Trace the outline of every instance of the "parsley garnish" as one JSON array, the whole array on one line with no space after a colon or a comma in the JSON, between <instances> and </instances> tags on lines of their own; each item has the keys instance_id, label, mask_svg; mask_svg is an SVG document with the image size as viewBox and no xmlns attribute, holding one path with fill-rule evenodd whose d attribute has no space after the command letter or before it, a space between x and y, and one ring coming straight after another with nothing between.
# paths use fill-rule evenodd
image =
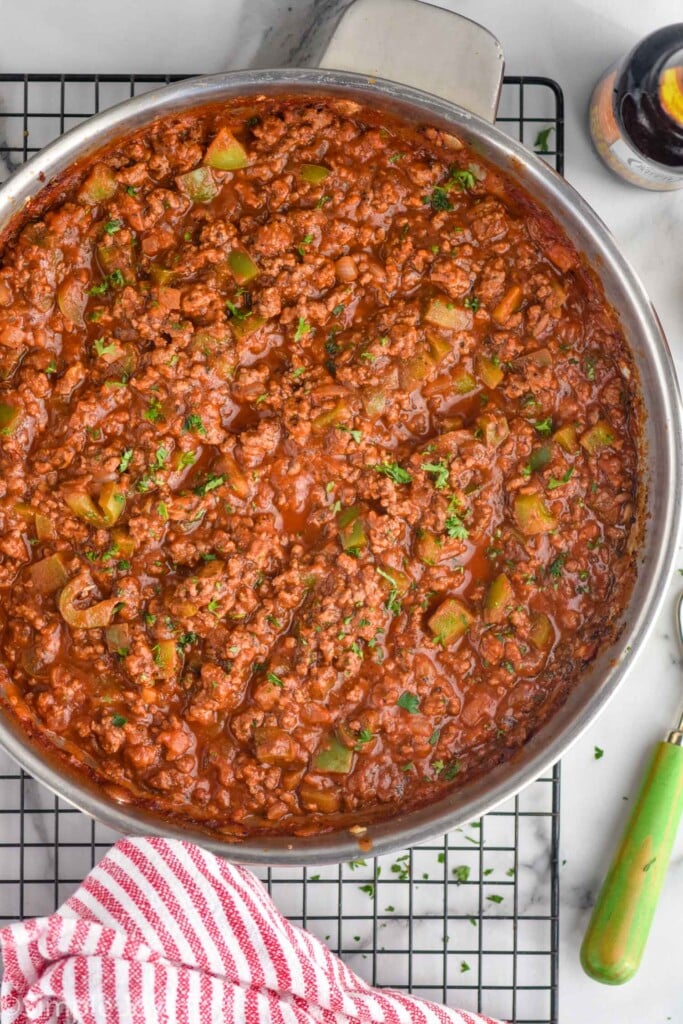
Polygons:
<instances>
[{"instance_id":1,"label":"parsley garnish","mask_svg":"<svg viewBox=\"0 0 683 1024\"><path fill-rule=\"evenodd\" d=\"M196 460L196 455L193 451L188 451L183 453L180 458L178 466L179 470L193 465Z\"/></svg>"},{"instance_id":2,"label":"parsley garnish","mask_svg":"<svg viewBox=\"0 0 683 1024\"><path fill-rule=\"evenodd\" d=\"M252 311L242 311L229 300L225 300L225 304L233 318L240 321L247 319L252 315Z\"/></svg>"},{"instance_id":3,"label":"parsley garnish","mask_svg":"<svg viewBox=\"0 0 683 1024\"><path fill-rule=\"evenodd\" d=\"M201 497L223 485L228 478L224 475L209 475L203 483L194 488L194 493Z\"/></svg>"},{"instance_id":4,"label":"parsley garnish","mask_svg":"<svg viewBox=\"0 0 683 1024\"><path fill-rule=\"evenodd\" d=\"M300 340L311 332L311 327L304 318L300 317L298 320L296 331L294 337L295 342Z\"/></svg>"},{"instance_id":5,"label":"parsley garnish","mask_svg":"<svg viewBox=\"0 0 683 1024\"><path fill-rule=\"evenodd\" d=\"M597 760L601 759L604 755L604 750L596 745L594 748L594 759Z\"/></svg>"},{"instance_id":6,"label":"parsley garnish","mask_svg":"<svg viewBox=\"0 0 683 1024\"><path fill-rule=\"evenodd\" d=\"M554 126L549 126L540 130L537 135L535 140L534 147L536 151L543 154L547 154L550 152L549 143L549 136L554 130Z\"/></svg>"},{"instance_id":7,"label":"parsley garnish","mask_svg":"<svg viewBox=\"0 0 683 1024\"><path fill-rule=\"evenodd\" d=\"M194 413L190 413L186 418L183 424L182 432L195 432L201 435L205 435L206 431L200 416Z\"/></svg>"},{"instance_id":8,"label":"parsley garnish","mask_svg":"<svg viewBox=\"0 0 683 1024\"><path fill-rule=\"evenodd\" d=\"M419 713L419 697L415 694L409 691L404 691L397 700L397 705L411 714L415 714Z\"/></svg>"},{"instance_id":9,"label":"parsley garnish","mask_svg":"<svg viewBox=\"0 0 683 1024\"><path fill-rule=\"evenodd\" d=\"M552 490L562 486L568 482L574 472L573 467L570 467L561 478L558 479L551 476L547 485L549 490Z\"/></svg>"},{"instance_id":10,"label":"parsley garnish","mask_svg":"<svg viewBox=\"0 0 683 1024\"><path fill-rule=\"evenodd\" d=\"M412 482L412 477L410 473L404 469L396 462L385 462L381 464L377 464L373 467L375 471L390 478L395 484L408 484Z\"/></svg>"},{"instance_id":11,"label":"parsley garnish","mask_svg":"<svg viewBox=\"0 0 683 1024\"><path fill-rule=\"evenodd\" d=\"M92 296L102 296L106 294L109 289L109 281L106 279L99 284L93 285L88 289L88 293Z\"/></svg>"},{"instance_id":12,"label":"parsley garnish","mask_svg":"<svg viewBox=\"0 0 683 1024\"><path fill-rule=\"evenodd\" d=\"M449 185L444 186L435 186L432 190L431 194L422 198L422 202L426 205L430 205L435 211L451 211L453 206L448 197Z\"/></svg>"},{"instance_id":13,"label":"parsley garnish","mask_svg":"<svg viewBox=\"0 0 683 1024\"><path fill-rule=\"evenodd\" d=\"M134 455L134 448L127 448L122 452L118 467L118 473L124 473L129 467Z\"/></svg>"},{"instance_id":14,"label":"parsley garnish","mask_svg":"<svg viewBox=\"0 0 683 1024\"><path fill-rule=\"evenodd\" d=\"M358 733L354 749L357 751L361 749L363 745L368 743L373 740L374 736L373 731L363 728Z\"/></svg>"},{"instance_id":15,"label":"parsley garnish","mask_svg":"<svg viewBox=\"0 0 683 1024\"><path fill-rule=\"evenodd\" d=\"M148 408L143 415L146 420L154 423L162 419L162 405L159 399L154 395L150 400Z\"/></svg>"},{"instance_id":16,"label":"parsley garnish","mask_svg":"<svg viewBox=\"0 0 683 1024\"><path fill-rule=\"evenodd\" d=\"M434 485L436 489L441 490L447 486L449 478L449 466L441 460L439 462L425 463L420 466L425 472L434 476Z\"/></svg>"},{"instance_id":17,"label":"parsley garnish","mask_svg":"<svg viewBox=\"0 0 683 1024\"><path fill-rule=\"evenodd\" d=\"M390 583L390 590L388 598L386 602L386 608L394 615L400 614L401 610L401 604L398 598L398 588L395 579L388 572L377 566L377 573Z\"/></svg>"},{"instance_id":18,"label":"parsley garnish","mask_svg":"<svg viewBox=\"0 0 683 1024\"><path fill-rule=\"evenodd\" d=\"M480 300L475 296L467 296L464 300L464 304L465 308L468 308L475 312L480 308Z\"/></svg>"},{"instance_id":19,"label":"parsley garnish","mask_svg":"<svg viewBox=\"0 0 683 1024\"><path fill-rule=\"evenodd\" d=\"M182 633L176 642L178 647L183 651L187 646L199 642L199 637L197 633L193 631Z\"/></svg>"},{"instance_id":20,"label":"parsley garnish","mask_svg":"<svg viewBox=\"0 0 683 1024\"><path fill-rule=\"evenodd\" d=\"M545 437L552 433L553 425L552 417L549 416L542 420L537 420L534 422L534 426L537 432Z\"/></svg>"},{"instance_id":21,"label":"parsley garnish","mask_svg":"<svg viewBox=\"0 0 683 1024\"><path fill-rule=\"evenodd\" d=\"M342 424L338 424L337 427L338 430L348 433L356 443L360 443L362 439L363 435L361 430L357 429L352 429Z\"/></svg>"},{"instance_id":22,"label":"parsley garnish","mask_svg":"<svg viewBox=\"0 0 683 1024\"><path fill-rule=\"evenodd\" d=\"M300 243L297 247L297 251L302 258L305 256L306 248L313 240L313 235L307 233L303 238Z\"/></svg>"},{"instance_id":23,"label":"parsley garnish","mask_svg":"<svg viewBox=\"0 0 683 1024\"><path fill-rule=\"evenodd\" d=\"M111 719L113 726L121 728L127 724L127 718L119 714L114 714Z\"/></svg>"},{"instance_id":24,"label":"parsley garnish","mask_svg":"<svg viewBox=\"0 0 683 1024\"><path fill-rule=\"evenodd\" d=\"M118 351L118 346L114 343L107 343L103 337L94 340L93 346L98 357L114 354Z\"/></svg>"},{"instance_id":25,"label":"parsley garnish","mask_svg":"<svg viewBox=\"0 0 683 1024\"><path fill-rule=\"evenodd\" d=\"M452 873L458 885L459 885L468 881L470 876L470 867L466 865L460 865L452 868Z\"/></svg>"},{"instance_id":26,"label":"parsley garnish","mask_svg":"<svg viewBox=\"0 0 683 1024\"><path fill-rule=\"evenodd\" d=\"M103 229L106 234L112 235L120 231L123 225L119 220L111 220L106 222Z\"/></svg>"},{"instance_id":27,"label":"parsley garnish","mask_svg":"<svg viewBox=\"0 0 683 1024\"><path fill-rule=\"evenodd\" d=\"M119 288L124 287L125 283L125 279L121 270L117 269L108 275L108 279L112 286Z\"/></svg>"},{"instance_id":28,"label":"parsley garnish","mask_svg":"<svg viewBox=\"0 0 683 1024\"><path fill-rule=\"evenodd\" d=\"M560 553L553 561L548 568L548 572L553 578L557 579L561 576L564 564L567 557L566 553Z\"/></svg>"},{"instance_id":29,"label":"parsley garnish","mask_svg":"<svg viewBox=\"0 0 683 1024\"><path fill-rule=\"evenodd\" d=\"M266 677L269 682L278 687L281 688L284 686L283 682L276 674L272 672L268 672Z\"/></svg>"},{"instance_id":30,"label":"parsley garnish","mask_svg":"<svg viewBox=\"0 0 683 1024\"><path fill-rule=\"evenodd\" d=\"M54 359L51 359L48 364L44 371L48 376L52 374L57 372L57 365Z\"/></svg>"},{"instance_id":31,"label":"parsley garnish","mask_svg":"<svg viewBox=\"0 0 683 1024\"><path fill-rule=\"evenodd\" d=\"M135 196L137 193L137 188L131 185L127 186L125 190L127 194L131 196Z\"/></svg>"}]
</instances>

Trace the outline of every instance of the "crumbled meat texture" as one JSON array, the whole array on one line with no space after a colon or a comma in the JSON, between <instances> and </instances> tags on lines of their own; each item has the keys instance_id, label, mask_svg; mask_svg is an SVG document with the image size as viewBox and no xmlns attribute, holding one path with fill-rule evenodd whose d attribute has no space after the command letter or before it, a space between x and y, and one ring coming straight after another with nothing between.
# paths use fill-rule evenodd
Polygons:
<instances>
[{"instance_id":1,"label":"crumbled meat texture","mask_svg":"<svg viewBox=\"0 0 683 1024\"><path fill-rule=\"evenodd\" d=\"M216 107L167 119L116 145L64 184L59 202L37 200L4 248L0 277L0 692L22 722L117 794L223 833L320 831L428 801L507 756L541 726L615 631L632 583L639 530L638 450L640 410L635 372L624 338L595 277L551 218L511 182L433 130L421 131L344 101L284 99ZM211 144L228 127L245 150L246 166L221 170Z\"/></svg>"}]
</instances>

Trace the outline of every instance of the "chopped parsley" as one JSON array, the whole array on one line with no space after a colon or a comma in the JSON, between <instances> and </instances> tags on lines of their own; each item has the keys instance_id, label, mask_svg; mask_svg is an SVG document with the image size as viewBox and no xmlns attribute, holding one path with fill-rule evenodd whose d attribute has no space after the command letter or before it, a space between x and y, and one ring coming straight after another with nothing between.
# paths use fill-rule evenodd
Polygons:
<instances>
[{"instance_id":1,"label":"chopped parsley","mask_svg":"<svg viewBox=\"0 0 683 1024\"><path fill-rule=\"evenodd\" d=\"M451 169L450 182L458 184L464 190L470 190L474 188L476 184L476 178L472 171L468 169Z\"/></svg>"},{"instance_id":2,"label":"chopped parsley","mask_svg":"<svg viewBox=\"0 0 683 1024\"><path fill-rule=\"evenodd\" d=\"M137 193L137 188L131 185L127 186L125 190L127 194L131 196L135 196Z\"/></svg>"},{"instance_id":3,"label":"chopped parsley","mask_svg":"<svg viewBox=\"0 0 683 1024\"><path fill-rule=\"evenodd\" d=\"M544 419L534 421L534 427L538 433L544 436L549 436L552 432L553 426L552 417L547 417Z\"/></svg>"},{"instance_id":4,"label":"chopped parsley","mask_svg":"<svg viewBox=\"0 0 683 1024\"><path fill-rule=\"evenodd\" d=\"M396 581L389 573L377 566L377 573L390 583L390 591L385 606L393 615L397 615L401 613L401 608Z\"/></svg>"},{"instance_id":5,"label":"chopped parsley","mask_svg":"<svg viewBox=\"0 0 683 1024\"><path fill-rule=\"evenodd\" d=\"M304 257L306 252L306 248L312 243L313 239L313 234L307 233L303 238L297 247L297 251L302 258Z\"/></svg>"},{"instance_id":6,"label":"chopped parsley","mask_svg":"<svg viewBox=\"0 0 683 1024\"><path fill-rule=\"evenodd\" d=\"M420 701L417 695L409 691L404 691L400 696L397 702L398 706L402 708L411 714L415 714L419 713L419 707Z\"/></svg>"},{"instance_id":7,"label":"chopped parsley","mask_svg":"<svg viewBox=\"0 0 683 1024\"><path fill-rule=\"evenodd\" d=\"M480 308L480 300L475 296L467 296L464 300L464 304L465 308L468 308L475 312Z\"/></svg>"},{"instance_id":8,"label":"chopped parsley","mask_svg":"<svg viewBox=\"0 0 683 1024\"><path fill-rule=\"evenodd\" d=\"M121 728L127 724L127 718L119 714L114 714L111 719L112 723L115 727Z\"/></svg>"},{"instance_id":9,"label":"chopped parsley","mask_svg":"<svg viewBox=\"0 0 683 1024\"><path fill-rule=\"evenodd\" d=\"M194 488L194 493L199 496L202 497L226 483L227 479L226 475L220 475L210 474L201 485Z\"/></svg>"},{"instance_id":10,"label":"chopped parsley","mask_svg":"<svg viewBox=\"0 0 683 1024\"><path fill-rule=\"evenodd\" d=\"M430 205L435 210L440 212L453 210L453 206L448 197L449 185L444 186L435 186L429 196L422 197L422 202L426 205Z\"/></svg>"},{"instance_id":11,"label":"chopped parsley","mask_svg":"<svg viewBox=\"0 0 683 1024\"><path fill-rule=\"evenodd\" d=\"M451 512L447 517L445 521L445 532L449 538L456 539L463 541L467 539L469 535L468 530L460 516L456 512Z\"/></svg>"},{"instance_id":12,"label":"chopped parsley","mask_svg":"<svg viewBox=\"0 0 683 1024\"><path fill-rule=\"evenodd\" d=\"M200 416L194 413L190 413L186 418L183 424L182 432L195 432L201 435L205 435L206 431Z\"/></svg>"},{"instance_id":13,"label":"chopped parsley","mask_svg":"<svg viewBox=\"0 0 683 1024\"><path fill-rule=\"evenodd\" d=\"M412 477L410 473L403 469L397 462L385 462L380 464L376 464L373 468L380 474L389 477L395 484L408 484L412 482Z\"/></svg>"},{"instance_id":14,"label":"chopped parsley","mask_svg":"<svg viewBox=\"0 0 683 1024\"><path fill-rule=\"evenodd\" d=\"M189 451L183 453L179 459L178 468L183 469L193 465L196 460L196 455L193 451Z\"/></svg>"},{"instance_id":15,"label":"chopped parsley","mask_svg":"<svg viewBox=\"0 0 683 1024\"><path fill-rule=\"evenodd\" d=\"M117 269L108 275L108 279L112 286L118 288L124 287L125 283L125 279L121 270Z\"/></svg>"},{"instance_id":16,"label":"chopped parsley","mask_svg":"<svg viewBox=\"0 0 683 1024\"><path fill-rule=\"evenodd\" d=\"M548 571L549 575L558 580L562 573L565 561L567 557L566 553L560 553L549 566Z\"/></svg>"},{"instance_id":17,"label":"chopped parsley","mask_svg":"<svg viewBox=\"0 0 683 1024\"><path fill-rule=\"evenodd\" d=\"M176 642L177 646L180 650L184 650L189 645L199 642L199 637L197 633L193 631L182 633Z\"/></svg>"},{"instance_id":18,"label":"chopped parsley","mask_svg":"<svg viewBox=\"0 0 683 1024\"><path fill-rule=\"evenodd\" d=\"M458 885L462 884L468 881L470 876L470 867L466 865L458 865L452 869L452 873Z\"/></svg>"},{"instance_id":19,"label":"chopped parsley","mask_svg":"<svg viewBox=\"0 0 683 1024\"><path fill-rule=\"evenodd\" d=\"M93 345L95 351L98 357L115 354L118 350L118 346L114 343L107 343L103 337L94 340Z\"/></svg>"},{"instance_id":20,"label":"chopped parsley","mask_svg":"<svg viewBox=\"0 0 683 1024\"><path fill-rule=\"evenodd\" d=\"M134 448L128 448L123 451L117 468L119 473L125 473L129 467L134 456Z\"/></svg>"},{"instance_id":21,"label":"chopped parsley","mask_svg":"<svg viewBox=\"0 0 683 1024\"><path fill-rule=\"evenodd\" d=\"M494 903L499 904L503 902L504 898L503 896L496 894L491 894L486 897L487 900Z\"/></svg>"},{"instance_id":22,"label":"chopped parsley","mask_svg":"<svg viewBox=\"0 0 683 1024\"><path fill-rule=\"evenodd\" d=\"M427 473L434 476L434 485L437 490L442 490L447 486L449 478L449 466L442 460L439 461L421 464L421 468Z\"/></svg>"},{"instance_id":23,"label":"chopped parsley","mask_svg":"<svg viewBox=\"0 0 683 1024\"><path fill-rule=\"evenodd\" d=\"M440 735L440 729L435 729L429 738L428 742L430 746L435 746L438 742Z\"/></svg>"},{"instance_id":24,"label":"chopped parsley","mask_svg":"<svg viewBox=\"0 0 683 1024\"><path fill-rule=\"evenodd\" d=\"M343 312L345 308L343 304L337 304L332 310L332 316L338 317Z\"/></svg>"},{"instance_id":25,"label":"chopped parsley","mask_svg":"<svg viewBox=\"0 0 683 1024\"><path fill-rule=\"evenodd\" d=\"M363 435L361 429L352 429L342 424L338 424L337 427L338 430L348 433L356 443L360 443L362 439Z\"/></svg>"},{"instance_id":26,"label":"chopped parsley","mask_svg":"<svg viewBox=\"0 0 683 1024\"><path fill-rule=\"evenodd\" d=\"M547 154L550 152L549 141L549 136L554 130L554 126L549 126L538 131L535 141L534 146L535 151L542 154Z\"/></svg>"},{"instance_id":27,"label":"chopped parsley","mask_svg":"<svg viewBox=\"0 0 683 1024\"><path fill-rule=\"evenodd\" d=\"M106 279L99 284L91 286L88 290L88 294L92 296L103 296L108 292L109 288L109 281Z\"/></svg>"},{"instance_id":28,"label":"chopped parsley","mask_svg":"<svg viewBox=\"0 0 683 1024\"><path fill-rule=\"evenodd\" d=\"M370 742L374 739L374 735L371 730L363 728L358 733L354 748L357 752L366 744Z\"/></svg>"},{"instance_id":29,"label":"chopped parsley","mask_svg":"<svg viewBox=\"0 0 683 1024\"><path fill-rule=\"evenodd\" d=\"M294 337L294 341L299 341L311 332L311 327L303 317L299 317Z\"/></svg>"},{"instance_id":30,"label":"chopped parsley","mask_svg":"<svg viewBox=\"0 0 683 1024\"><path fill-rule=\"evenodd\" d=\"M144 418L150 422L155 423L164 417L161 415L163 414L162 405L159 399L155 396L153 396L150 401L147 410L143 413Z\"/></svg>"},{"instance_id":31,"label":"chopped parsley","mask_svg":"<svg viewBox=\"0 0 683 1024\"><path fill-rule=\"evenodd\" d=\"M359 890L364 893L368 895L370 898L374 898L375 892L375 887L374 883L367 883L359 887Z\"/></svg>"},{"instance_id":32,"label":"chopped parsley","mask_svg":"<svg viewBox=\"0 0 683 1024\"><path fill-rule=\"evenodd\" d=\"M569 481L573 473L573 467L570 467L561 478L558 479L551 476L548 482L548 490L552 490L562 486Z\"/></svg>"},{"instance_id":33,"label":"chopped parsley","mask_svg":"<svg viewBox=\"0 0 683 1024\"><path fill-rule=\"evenodd\" d=\"M50 375L57 372L57 365L55 360L51 359L48 364L44 371L46 375Z\"/></svg>"},{"instance_id":34,"label":"chopped parsley","mask_svg":"<svg viewBox=\"0 0 683 1024\"><path fill-rule=\"evenodd\" d=\"M594 760L600 760L604 755L604 750L596 745L594 748Z\"/></svg>"},{"instance_id":35,"label":"chopped parsley","mask_svg":"<svg viewBox=\"0 0 683 1024\"><path fill-rule=\"evenodd\" d=\"M272 684L277 687L282 688L284 684L282 680L276 674L272 672L268 672L266 676L267 680Z\"/></svg>"},{"instance_id":36,"label":"chopped parsley","mask_svg":"<svg viewBox=\"0 0 683 1024\"><path fill-rule=\"evenodd\" d=\"M122 222L114 219L106 222L103 229L106 234L112 235L120 231L123 226Z\"/></svg>"}]
</instances>

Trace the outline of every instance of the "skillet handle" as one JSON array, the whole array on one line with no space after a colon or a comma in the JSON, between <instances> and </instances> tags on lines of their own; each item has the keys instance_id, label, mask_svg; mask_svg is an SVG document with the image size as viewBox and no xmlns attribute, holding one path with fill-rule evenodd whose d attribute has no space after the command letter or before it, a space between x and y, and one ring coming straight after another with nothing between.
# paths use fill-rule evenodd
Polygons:
<instances>
[{"instance_id":1,"label":"skillet handle","mask_svg":"<svg viewBox=\"0 0 683 1024\"><path fill-rule=\"evenodd\" d=\"M597 900L581 950L581 962L584 969L595 980L608 984L621 984L631 979L638 969L666 873L683 808L683 747L671 742L662 742L657 745L646 777L613 861Z\"/></svg>"},{"instance_id":2,"label":"skillet handle","mask_svg":"<svg viewBox=\"0 0 683 1024\"><path fill-rule=\"evenodd\" d=\"M494 123L505 66L501 44L487 29L465 17L417 0L355 0L342 16L320 62L321 68L349 71L406 84L448 100Z\"/></svg>"}]
</instances>

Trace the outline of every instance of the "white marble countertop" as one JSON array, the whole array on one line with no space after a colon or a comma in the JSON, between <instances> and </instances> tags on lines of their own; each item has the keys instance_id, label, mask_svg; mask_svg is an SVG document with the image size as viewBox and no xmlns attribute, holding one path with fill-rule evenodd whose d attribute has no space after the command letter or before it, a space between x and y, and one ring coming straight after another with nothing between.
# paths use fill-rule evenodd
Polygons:
<instances>
[{"instance_id":1,"label":"white marble countertop","mask_svg":"<svg viewBox=\"0 0 683 1024\"><path fill-rule=\"evenodd\" d=\"M683 838L681 834L642 968L636 979L621 989L606 989L585 978L578 964L578 950L590 904L623 820L651 747L672 724L683 694L680 653L673 639L673 597L683 582L676 570L683 565L683 551L673 567L670 594L649 643L611 706L563 760L562 823L560 1023L589 1021L593 1024L653 1024L683 1020L683 997L672 954L678 947L678 909L683 905ZM683 192L659 194L637 190L611 177L591 152L586 132L586 107L592 85L603 69L648 31L681 18L678 0L601 0L566 0L560 5L541 0L509 3L504 0L448 0L442 3L492 28L503 44L509 74L543 74L557 79L566 93L566 175L607 223L645 283L662 320L681 374L683 370ZM304 61L316 50L311 25L332 21L346 0L132 0L118 0L114 11L84 0L2 0L3 31L0 37L0 71L142 72L216 71L234 67L271 66ZM593 758L596 745L606 752L600 760Z\"/></svg>"}]
</instances>

